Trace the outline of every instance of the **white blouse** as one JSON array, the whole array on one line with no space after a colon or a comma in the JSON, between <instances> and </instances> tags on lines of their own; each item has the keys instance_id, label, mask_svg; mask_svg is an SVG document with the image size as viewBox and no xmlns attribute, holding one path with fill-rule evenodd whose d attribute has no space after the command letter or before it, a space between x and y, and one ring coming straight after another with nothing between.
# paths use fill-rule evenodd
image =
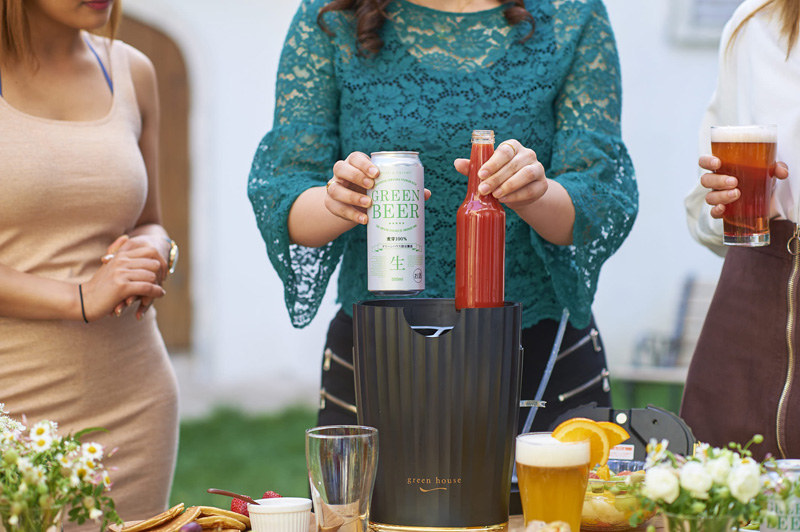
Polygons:
<instances>
[{"instance_id":1,"label":"white blouse","mask_svg":"<svg viewBox=\"0 0 800 532\"><path fill-rule=\"evenodd\" d=\"M771 203L771 217L798 222L800 201L800 44L796 44L791 55L786 57L787 44L781 33L781 24L778 10L771 8L762 9L742 27L732 45L728 47L733 32L740 22L764 4L766 0L745 0L737 9L724 28L720 43L718 80L716 89L702 123L700 131L700 154L710 154L710 125L723 125L776 124L778 129L777 159L786 163L789 169L789 177L785 180L777 180ZM698 183L685 199L688 226L694 239L720 255L724 255L726 249L722 242L722 220L710 217L710 207L705 201L707 189Z\"/></svg>"}]
</instances>

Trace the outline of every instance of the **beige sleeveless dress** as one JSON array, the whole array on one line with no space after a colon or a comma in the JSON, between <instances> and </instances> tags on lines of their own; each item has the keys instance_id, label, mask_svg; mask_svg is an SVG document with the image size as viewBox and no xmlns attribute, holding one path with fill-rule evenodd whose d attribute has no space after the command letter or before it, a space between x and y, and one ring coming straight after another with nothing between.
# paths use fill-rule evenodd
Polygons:
<instances>
[{"instance_id":1,"label":"beige sleeveless dress","mask_svg":"<svg viewBox=\"0 0 800 532\"><path fill-rule=\"evenodd\" d=\"M178 423L176 379L151 308L138 322L133 305L119 318L109 316L88 324L78 321L21 320L0 317L0 400L15 418L26 415L30 424L45 418L58 422L60 434L90 427L103 427L107 430L86 437L118 451L106 461L113 484L111 495L123 520L143 519L166 509L177 451ZM124 42L115 42L110 48L110 65L106 65L114 86L113 107L103 119L84 122L57 121L26 115L0 98L0 263L26 273L75 283L86 282L100 266L100 257L118 236L132 230L144 206L147 192L146 170L138 145L141 123ZM66 522L65 530L98 530L97 524L79 527Z\"/></svg>"}]
</instances>

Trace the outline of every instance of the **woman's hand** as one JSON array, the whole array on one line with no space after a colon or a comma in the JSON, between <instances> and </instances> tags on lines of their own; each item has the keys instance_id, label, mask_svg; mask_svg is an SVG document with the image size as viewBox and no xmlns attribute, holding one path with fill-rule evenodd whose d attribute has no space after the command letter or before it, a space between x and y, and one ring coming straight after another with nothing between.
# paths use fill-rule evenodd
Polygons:
<instances>
[{"instance_id":1,"label":"woman's hand","mask_svg":"<svg viewBox=\"0 0 800 532\"><path fill-rule=\"evenodd\" d=\"M371 199L366 192L373 187L376 179L379 175L379 170L367 155L361 152L352 152L345 160L341 160L334 164L333 171L333 177L326 186L325 206L333 214L345 220L364 225L369 221L366 212L371 203ZM430 199L431 194L430 190L424 189L424 200Z\"/></svg>"},{"instance_id":2,"label":"woman's hand","mask_svg":"<svg viewBox=\"0 0 800 532\"><path fill-rule=\"evenodd\" d=\"M333 214L338 217L351 222L364 225L368 221L366 211L371 203L371 198L366 194L367 190L373 187L375 178L379 175L379 171L367 155L361 152L352 152L343 160L337 161L333 167L333 176L326 186L325 207Z\"/></svg>"},{"instance_id":3,"label":"woman's hand","mask_svg":"<svg viewBox=\"0 0 800 532\"><path fill-rule=\"evenodd\" d=\"M152 250L147 246L135 246L131 249L122 249L124 244L113 255L104 257L103 263L91 279L82 285L83 305L87 321L93 321L112 312L121 304L141 298L143 303L165 295L164 289L159 285L160 281L159 272L162 268L163 257L160 261L152 257ZM137 317L141 317L138 310Z\"/></svg>"},{"instance_id":4,"label":"woman's hand","mask_svg":"<svg viewBox=\"0 0 800 532\"><path fill-rule=\"evenodd\" d=\"M120 236L110 245L102 259L103 264L109 263L118 253L124 254L137 249L145 257L156 261L148 263L153 267L152 271L156 276L156 283L160 286L167 275L168 269L168 264L165 258L169 253L169 244L165 238L150 234L144 234L131 237L124 235ZM153 303L153 297L138 297L131 295L121 302L117 304L113 311L116 316L120 316L125 307L130 306L137 299L141 300L135 316L140 319Z\"/></svg>"},{"instance_id":5,"label":"woman's hand","mask_svg":"<svg viewBox=\"0 0 800 532\"><path fill-rule=\"evenodd\" d=\"M535 152L531 149L524 147L518 140L510 139L500 143L492 155L479 170L478 176L481 181L479 188L479 192L484 195L491 195L514 210L534 203L547 193L548 185L543 165L539 162ZM454 164L457 171L465 175L469 173L469 159L457 159Z\"/></svg>"},{"instance_id":6,"label":"woman's hand","mask_svg":"<svg viewBox=\"0 0 800 532\"><path fill-rule=\"evenodd\" d=\"M722 218L725 211L725 206L737 200L742 195L738 187L738 181L735 177L722 174L715 173L721 166L720 158L710 155L704 155L699 158L698 166L710 172L701 176L701 185L712 190L706 194L706 202L712 207L710 213L713 218ZM789 175L787 166L783 161L776 162L773 178L784 179Z\"/></svg>"},{"instance_id":7,"label":"woman's hand","mask_svg":"<svg viewBox=\"0 0 800 532\"><path fill-rule=\"evenodd\" d=\"M510 208L535 231L547 241L557 245L572 245L572 235L575 219L575 209L568 192L559 182L546 179L543 165L539 162L535 152L521 145L517 140L511 139L500 143L491 156L478 171L480 182L478 189L481 194L492 195ZM469 159L457 159L454 163L456 170L465 175L469 174Z\"/></svg>"}]
</instances>

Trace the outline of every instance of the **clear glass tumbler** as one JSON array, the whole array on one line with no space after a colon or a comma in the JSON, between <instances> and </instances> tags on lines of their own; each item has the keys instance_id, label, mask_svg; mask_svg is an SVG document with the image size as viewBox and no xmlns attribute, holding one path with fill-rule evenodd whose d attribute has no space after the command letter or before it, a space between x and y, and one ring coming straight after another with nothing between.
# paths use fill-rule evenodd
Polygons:
<instances>
[{"instance_id":1,"label":"clear glass tumbler","mask_svg":"<svg viewBox=\"0 0 800 532\"><path fill-rule=\"evenodd\" d=\"M329 532L367 532L370 503L376 474L378 454L378 430L372 427L348 425L314 427L306 431L306 455L310 487L318 531Z\"/></svg>"}]
</instances>

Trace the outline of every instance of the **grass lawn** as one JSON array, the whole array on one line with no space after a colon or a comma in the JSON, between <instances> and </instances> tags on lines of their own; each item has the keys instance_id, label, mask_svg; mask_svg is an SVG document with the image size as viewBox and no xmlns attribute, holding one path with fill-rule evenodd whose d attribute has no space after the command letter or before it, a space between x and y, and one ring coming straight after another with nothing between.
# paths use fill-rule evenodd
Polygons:
<instances>
[{"instance_id":1,"label":"grass lawn","mask_svg":"<svg viewBox=\"0 0 800 532\"><path fill-rule=\"evenodd\" d=\"M181 423L179 448L175 477L170 499L171 506L181 501L189 505L209 505L230 508L230 498L206 493L208 488L221 488L259 498L265 491L272 490L284 496L308 497L308 484L305 460L304 431L316 424L316 411L294 408L273 415L255 416L228 409L218 411L206 418Z\"/></svg>"}]
</instances>

